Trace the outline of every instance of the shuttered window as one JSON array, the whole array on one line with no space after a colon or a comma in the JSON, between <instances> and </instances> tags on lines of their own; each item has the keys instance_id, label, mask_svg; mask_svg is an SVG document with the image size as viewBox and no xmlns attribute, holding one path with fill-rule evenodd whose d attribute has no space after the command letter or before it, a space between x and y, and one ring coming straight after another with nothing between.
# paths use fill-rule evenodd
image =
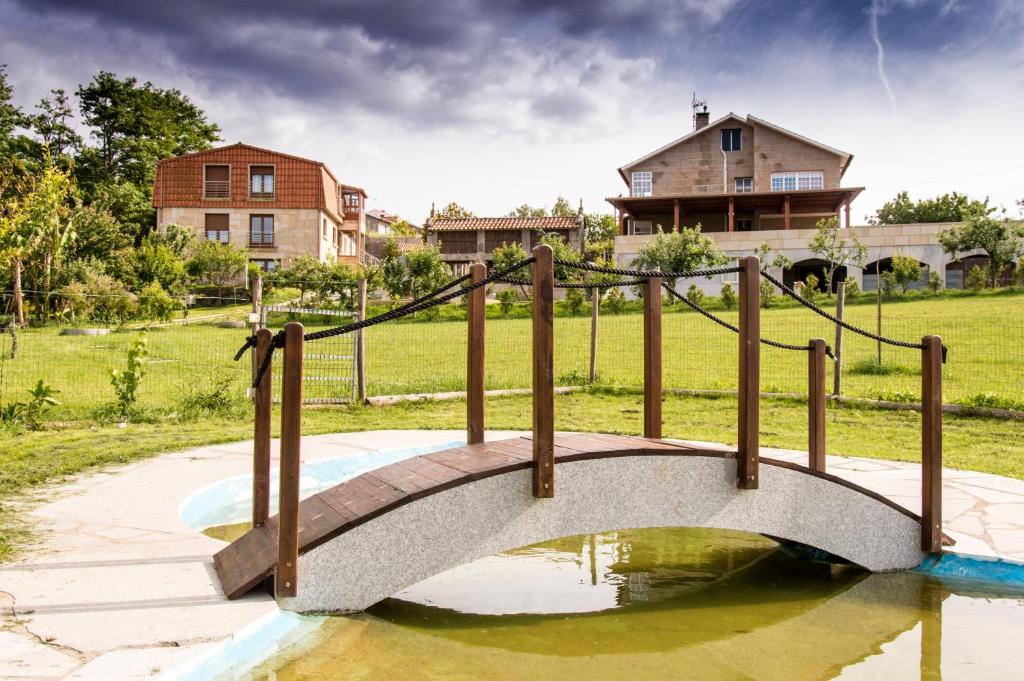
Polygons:
<instances>
[{"instance_id":1,"label":"shuttered window","mask_svg":"<svg viewBox=\"0 0 1024 681\"><path fill-rule=\"evenodd\" d=\"M212 241L225 244L229 243L229 214L205 214L205 237L208 241Z\"/></svg>"},{"instance_id":2,"label":"shuttered window","mask_svg":"<svg viewBox=\"0 0 1024 681\"><path fill-rule=\"evenodd\" d=\"M273 198L275 190L275 170L273 166L250 166L250 196L260 198Z\"/></svg>"}]
</instances>

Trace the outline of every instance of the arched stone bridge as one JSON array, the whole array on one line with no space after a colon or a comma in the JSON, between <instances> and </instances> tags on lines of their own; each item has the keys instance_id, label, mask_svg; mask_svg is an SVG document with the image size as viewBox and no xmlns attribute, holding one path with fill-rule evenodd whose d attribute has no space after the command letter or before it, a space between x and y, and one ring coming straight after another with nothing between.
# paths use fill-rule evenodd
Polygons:
<instances>
[{"instance_id":1,"label":"arched stone bridge","mask_svg":"<svg viewBox=\"0 0 1024 681\"><path fill-rule=\"evenodd\" d=\"M283 607L298 611L358 611L432 575L497 552L557 537L616 529L671 526L735 529L787 539L822 549L876 572L912 568L924 558L919 517L882 496L831 475L786 462L761 457L761 488L747 491L736 486L736 451L695 447L664 440L593 434L557 435L554 450L560 491L551 499L532 495L533 442L523 438L464 446L409 459L364 474L304 500L300 504L298 595L279 599ZM238 598L274 574L278 555L277 516L219 552L214 561L227 597Z\"/></svg>"}]
</instances>

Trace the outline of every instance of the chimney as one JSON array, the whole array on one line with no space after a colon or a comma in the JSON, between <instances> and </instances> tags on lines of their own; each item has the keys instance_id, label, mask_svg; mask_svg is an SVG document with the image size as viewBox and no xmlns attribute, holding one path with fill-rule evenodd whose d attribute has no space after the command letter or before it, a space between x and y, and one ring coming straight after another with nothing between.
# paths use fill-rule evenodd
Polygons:
<instances>
[{"instance_id":1,"label":"chimney","mask_svg":"<svg viewBox=\"0 0 1024 681\"><path fill-rule=\"evenodd\" d=\"M701 110L695 110L694 115L694 131L700 130L708 125L710 120L710 114L705 104Z\"/></svg>"}]
</instances>

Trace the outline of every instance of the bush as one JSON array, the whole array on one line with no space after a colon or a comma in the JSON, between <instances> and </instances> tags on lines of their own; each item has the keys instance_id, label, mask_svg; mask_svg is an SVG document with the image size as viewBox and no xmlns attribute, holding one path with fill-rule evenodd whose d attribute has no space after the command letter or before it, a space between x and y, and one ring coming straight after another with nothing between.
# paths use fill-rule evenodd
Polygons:
<instances>
[{"instance_id":1,"label":"bush","mask_svg":"<svg viewBox=\"0 0 1024 681\"><path fill-rule=\"evenodd\" d=\"M244 416L247 411L247 403L237 388L234 378L229 374L214 378L205 386L192 386L186 389L178 401L178 408L181 417L186 420L195 420L207 415L226 416Z\"/></svg>"},{"instance_id":2,"label":"bush","mask_svg":"<svg viewBox=\"0 0 1024 681\"><path fill-rule=\"evenodd\" d=\"M935 293L939 292L943 288L943 283L941 277L937 271L931 270L928 275L926 286L928 291Z\"/></svg>"},{"instance_id":3,"label":"bush","mask_svg":"<svg viewBox=\"0 0 1024 681\"><path fill-rule=\"evenodd\" d=\"M770 308L774 302L775 298L775 286L769 281L762 279L759 285L760 293L760 304L762 308Z\"/></svg>"},{"instance_id":4,"label":"bush","mask_svg":"<svg viewBox=\"0 0 1024 681\"><path fill-rule=\"evenodd\" d=\"M618 314L624 310L626 301L624 293L618 288L611 288L605 297L605 308L613 314Z\"/></svg>"},{"instance_id":5,"label":"bush","mask_svg":"<svg viewBox=\"0 0 1024 681\"><path fill-rule=\"evenodd\" d=\"M582 307L584 301L582 292L578 289L573 288L566 290L565 299L566 306L571 314L574 315L578 314Z\"/></svg>"},{"instance_id":6,"label":"bush","mask_svg":"<svg viewBox=\"0 0 1024 681\"><path fill-rule=\"evenodd\" d=\"M978 291L987 288L988 284L988 278L985 272L980 267L976 266L971 268L965 281L965 287L974 291Z\"/></svg>"},{"instance_id":7,"label":"bush","mask_svg":"<svg viewBox=\"0 0 1024 681\"><path fill-rule=\"evenodd\" d=\"M850 276L845 281L845 294L848 299L854 298L860 294L860 290L859 285L854 277Z\"/></svg>"},{"instance_id":8,"label":"bush","mask_svg":"<svg viewBox=\"0 0 1024 681\"><path fill-rule=\"evenodd\" d=\"M24 426L32 430L38 430L43 417L50 408L61 403L53 396L60 392L44 383L40 378L34 388L27 391L32 398L27 402L13 402L6 405L0 410L0 422L8 426Z\"/></svg>"},{"instance_id":9,"label":"bush","mask_svg":"<svg viewBox=\"0 0 1024 681\"><path fill-rule=\"evenodd\" d=\"M720 297L723 306L728 310L733 310L737 306L738 300L735 290L730 282L725 282L721 288Z\"/></svg>"},{"instance_id":10,"label":"bush","mask_svg":"<svg viewBox=\"0 0 1024 681\"><path fill-rule=\"evenodd\" d=\"M815 301L819 296L820 292L818 288L819 284L819 280L817 276L813 274L808 274L805 280L805 284L803 296L807 301Z\"/></svg>"},{"instance_id":11,"label":"bush","mask_svg":"<svg viewBox=\"0 0 1024 681\"><path fill-rule=\"evenodd\" d=\"M139 310L140 317L147 321L170 321L180 304L170 294L166 292L159 282L153 281L141 290L138 296Z\"/></svg>"},{"instance_id":12,"label":"bush","mask_svg":"<svg viewBox=\"0 0 1024 681\"><path fill-rule=\"evenodd\" d=\"M686 298L693 304L698 306L702 305L705 295L703 291L695 284L691 284L686 293Z\"/></svg>"},{"instance_id":13,"label":"bush","mask_svg":"<svg viewBox=\"0 0 1024 681\"><path fill-rule=\"evenodd\" d=\"M921 264L913 257L897 254L892 256L891 261L892 270L888 273L890 276L893 284L900 287L902 293L906 293L910 285L919 279L921 275Z\"/></svg>"},{"instance_id":14,"label":"bush","mask_svg":"<svg viewBox=\"0 0 1024 681\"><path fill-rule=\"evenodd\" d=\"M499 302L499 308L502 315L507 316L511 311L517 299L517 295L513 289L504 289L497 294L497 298Z\"/></svg>"},{"instance_id":15,"label":"bush","mask_svg":"<svg viewBox=\"0 0 1024 681\"><path fill-rule=\"evenodd\" d=\"M127 421L134 412L134 407L137 400L137 391L144 373L143 360L147 353L146 338L142 336L134 341L128 351L125 370L110 369L111 383L114 389L116 398L115 407L117 416Z\"/></svg>"},{"instance_id":16,"label":"bush","mask_svg":"<svg viewBox=\"0 0 1024 681\"><path fill-rule=\"evenodd\" d=\"M1002 409L1016 411L1024 411L1024 400L1003 397L995 395L991 393L979 393L954 400L954 403L962 406L980 408Z\"/></svg>"},{"instance_id":17,"label":"bush","mask_svg":"<svg viewBox=\"0 0 1024 681\"><path fill-rule=\"evenodd\" d=\"M904 375L911 376L920 375L920 367L917 368L885 361L879 364L875 358L866 358L859 359L851 364L848 370L850 374L857 375Z\"/></svg>"}]
</instances>

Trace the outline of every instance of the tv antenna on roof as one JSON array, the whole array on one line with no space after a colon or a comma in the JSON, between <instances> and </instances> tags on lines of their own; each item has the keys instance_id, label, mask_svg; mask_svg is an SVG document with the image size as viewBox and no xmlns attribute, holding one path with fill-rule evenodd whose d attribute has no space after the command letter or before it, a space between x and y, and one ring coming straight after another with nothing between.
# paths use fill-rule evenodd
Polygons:
<instances>
[{"instance_id":1,"label":"tv antenna on roof","mask_svg":"<svg viewBox=\"0 0 1024 681\"><path fill-rule=\"evenodd\" d=\"M694 114L697 114L698 112L705 113L707 112L707 100L698 100L694 90L691 104Z\"/></svg>"}]
</instances>

